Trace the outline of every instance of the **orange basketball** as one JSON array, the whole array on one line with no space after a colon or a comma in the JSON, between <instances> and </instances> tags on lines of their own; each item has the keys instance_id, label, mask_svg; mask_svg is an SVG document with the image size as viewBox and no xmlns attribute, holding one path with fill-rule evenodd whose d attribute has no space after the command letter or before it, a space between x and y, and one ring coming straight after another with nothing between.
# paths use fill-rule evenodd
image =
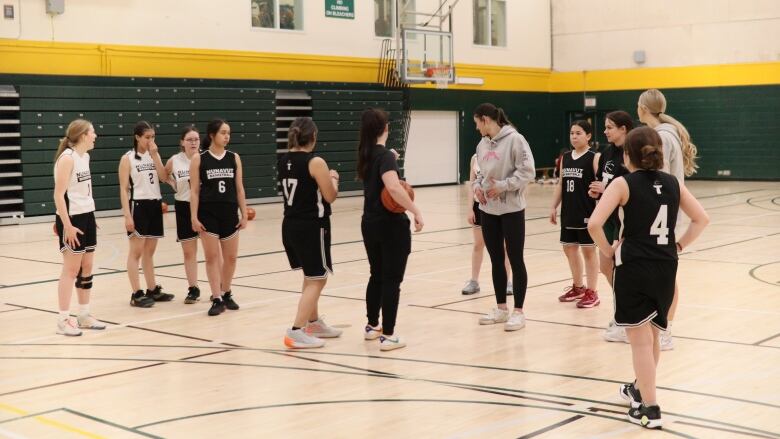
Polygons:
<instances>
[{"instance_id":1,"label":"orange basketball","mask_svg":"<svg viewBox=\"0 0 780 439\"><path fill-rule=\"evenodd\" d=\"M383 188L381 195L381 201L384 207L388 210L394 213L402 213L406 211L406 209L395 201L392 197L387 189ZM405 181L401 180L400 182L402 187L406 189L407 193L412 201L414 201L414 192L412 186Z\"/></svg>"},{"instance_id":2,"label":"orange basketball","mask_svg":"<svg viewBox=\"0 0 780 439\"><path fill-rule=\"evenodd\" d=\"M252 220L254 219L256 215L256 211L253 208L249 207L247 209L247 218L248 220Z\"/></svg>"},{"instance_id":3,"label":"orange basketball","mask_svg":"<svg viewBox=\"0 0 780 439\"><path fill-rule=\"evenodd\" d=\"M52 229L55 236L58 236L58 234L56 226L56 221L53 225L52 223Z\"/></svg>"},{"instance_id":4,"label":"orange basketball","mask_svg":"<svg viewBox=\"0 0 780 439\"><path fill-rule=\"evenodd\" d=\"M167 213L168 211L168 204L166 202L162 202L161 205L162 213Z\"/></svg>"}]
</instances>

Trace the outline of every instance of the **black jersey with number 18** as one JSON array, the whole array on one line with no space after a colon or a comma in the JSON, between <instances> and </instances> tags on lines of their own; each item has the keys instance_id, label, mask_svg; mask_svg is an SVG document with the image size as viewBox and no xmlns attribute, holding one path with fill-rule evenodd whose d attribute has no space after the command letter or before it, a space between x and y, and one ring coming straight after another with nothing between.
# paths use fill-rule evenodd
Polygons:
<instances>
[{"instance_id":1,"label":"black jersey with number 18","mask_svg":"<svg viewBox=\"0 0 780 439\"><path fill-rule=\"evenodd\" d=\"M281 186L284 199L284 218L305 219L319 219L328 218L331 214L331 208L329 203L323 199L316 180L311 175L309 169L309 162L317 156L311 153L303 151L297 151L283 154L277 163L278 175L278 180Z\"/></svg>"},{"instance_id":2,"label":"black jersey with number 18","mask_svg":"<svg viewBox=\"0 0 780 439\"><path fill-rule=\"evenodd\" d=\"M674 229L675 230L680 200L680 188L677 178L660 171L636 171L623 177L628 185L629 191L628 201L622 208L624 216L621 237L623 241L615 253L616 265L640 259L665 260L678 260Z\"/></svg>"},{"instance_id":3,"label":"black jersey with number 18","mask_svg":"<svg viewBox=\"0 0 780 439\"><path fill-rule=\"evenodd\" d=\"M237 197L235 180L236 176L236 156L233 152L226 150L222 157L217 157L211 151L207 150L200 153L201 162L200 167L200 188L199 201L201 204L206 203L228 203L237 204Z\"/></svg>"},{"instance_id":4,"label":"black jersey with number 18","mask_svg":"<svg viewBox=\"0 0 780 439\"><path fill-rule=\"evenodd\" d=\"M588 195L589 186L595 179L594 164L595 154L590 149L575 157L576 151L569 151L563 155L561 168L562 196L561 218L562 226L568 229L586 229L589 218L595 208L595 200Z\"/></svg>"}]
</instances>

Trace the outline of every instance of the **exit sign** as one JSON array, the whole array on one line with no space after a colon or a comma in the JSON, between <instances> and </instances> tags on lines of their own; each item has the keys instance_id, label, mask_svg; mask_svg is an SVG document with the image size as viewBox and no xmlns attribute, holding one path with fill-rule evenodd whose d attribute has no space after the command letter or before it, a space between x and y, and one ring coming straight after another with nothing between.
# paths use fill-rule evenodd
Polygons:
<instances>
[{"instance_id":1,"label":"exit sign","mask_svg":"<svg viewBox=\"0 0 780 439\"><path fill-rule=\"evenodd\" d=\"M354 0L325 0L325 16L334 18L351 19L355 19L354 4Z\"/></svg>"}]
</instances>

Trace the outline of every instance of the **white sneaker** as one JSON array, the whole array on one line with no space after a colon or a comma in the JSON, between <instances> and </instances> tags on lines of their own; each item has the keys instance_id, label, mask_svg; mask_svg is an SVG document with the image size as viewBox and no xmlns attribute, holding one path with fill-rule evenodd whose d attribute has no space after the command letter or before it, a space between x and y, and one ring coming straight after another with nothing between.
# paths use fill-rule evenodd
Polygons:
<instances>
[{"instance_id":1,"label":"white sneaker","mask_svg":"<svg viewBox=\"0 0 780 439\"><path fill-rule=\"evenodd\" d=\"M617 325L615 321L611 321L605 331L603 335L604 340L611 342L621 342L628 343L628 339L624 328Z\"/></svg>"},{"instance_id":2,"label":"white sneaker","mask_svg":"<svg viewBox=\"0 0 780 439\"><path fill-rule=\"evenodd\" d=\"M78 327L84 329L100 330L104 330L106 327L105 323L101 322L92 316L93 315L79 315L77 318Z\"/></svg>"},{"instance_id":3,"label":"white sneaker","mask_svg":"<svg viewBox=\"0 0 780 439\"><path fill-rule=\"evenodd\" d=\"M507 322L509 315L509 311L498 308L494 308L487 314L479 318L479 325L488 325Z\"/></svg>"},{"instance_id":4,"label":"white sneaker","mask_svg":"<svg viewBox=\"0 0 780 439\"><path fill-rule=\"evenodd\" d=\"M472 279L468 281L465 285L462 290L462 294L465 295L470 295L475 294L480 292L480 287L478 282L477 281Z\"/></svg>"},{"instance_id":5,"label":"white sneaker","mask_svg":"<svg viewBox=\"0 0 780 439\"><path fill-rule=\"evenodd\" d=\"M665 331L660 331L659 341L660 345L660 350L663 351L674 350L674 345L671 330L667 330Z\"/></svg>"},{"instance_id":6,"label":"white sneaker","mask_svg":"<svg viewBox=\"0 0 780 439\"><path fill-rule=\"evenodd\" d=\"M507 283L507 287L506 291L507 295L513 295L513 285L511 281Z\"/></svg>"},{"instance_id":7,"label":"white sneaker","mask_svg":"<svg viewBox=\"0 0 780 439\"><path fill-rule=\"evenodd\" d=\"M307 334L319 338L335 338L340 336L343 331L339 329L334 328L326 324L321 315L316 321L312 322L308 322L304 329Z\"/></svg>"},{"instance_id":8,"label":"white sneaker","mask_svg":"<svg viewBox=\"0 0 780 439\"><path fill-rule=\"evenodd\" d=\"M405 347L406 345L405 341L396 335L389 336L381 335L380 338L380 351L388 351L397 349Z\"/></svg>"},{"instance_id":9,"label":"white sneaker","mask_svg":"<svg viewBox=\"0 0 780 439\"><path fill-rule=\"evenodd\" d=\"M317 348L325 346L325 341L313 336L307 334L301 329L293 330L288 327L284 340L284 344L289 348L296 349Z\"/></svg>"},{"instance_id":10,"label":"white sneaker","mask_svg":"<svg viewBox=\"0 0 780 439\"><path fill-rule=\"evenodd\" d=\"M69 318L65 320L58 320L57 327L57 334L69 336L81 336L82 332L74 323L72 319Z\"/></svg>"},{"instance_id":11,"label":"white sneaker","mask_svg":"<svg viewBox=\"0 0 780 439\"><path fill-rule=\"evenodd\" d=\"M525 318L524 313L520 312L514 311L504 325L504 331L515 331L521 329L525 326Z\"/></svg>"},{"instance_id":12,"label":"white sneaker","mask_svg":"<svg viewBox=\"0 0 780 439\"><path fill-rule=\"evenodd\" d=\"M364 340L375 340L381 337L382 331L382 327L378 326L374 327L368 324L364 327Z\"/></svg>"}]
</instances>

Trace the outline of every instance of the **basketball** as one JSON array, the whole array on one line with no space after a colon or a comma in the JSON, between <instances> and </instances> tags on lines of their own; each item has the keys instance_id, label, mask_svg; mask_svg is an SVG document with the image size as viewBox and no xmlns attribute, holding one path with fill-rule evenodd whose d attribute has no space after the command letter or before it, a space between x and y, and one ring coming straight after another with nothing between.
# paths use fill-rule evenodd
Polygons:
<instances>
[{"instance_id":1,"label":"basketball","mask_svg":"<svg viewBox=\"0 0 780 439\"><path fill-rule=\"evenodd\" d=\"M168 211L168 204L166 202L162 202L161 205L161 209L163 213L167 213Z\"/></svg>"},{"instance_id":2,"label":"basketball","mask_svg":"<svg viewBox=\"0 0 780 439\"><path fill-rule=\"evenodd\" d=\"M52 223L52 229L55 236L58 236L58 234L56 226L56 221L53 225Z\"/></svg>"},{"instance_id":3,"label":"basketball","mask_svg":"<svg viewBox=\"0 0 780 439\"><path fill-rule=\"evenodd\" d=\"M394 213L402 213L406 211L406 209L395 201L392 197L387 189L383 188L381 195L381 201L384 207L388 210ZM400 180L401 185L406 189L407 193L412 201L414 201L414 191L411 185L406 182L407 181Z\"/></svg>"},{"instance_id":4,"label":"basketball","mask_svg":"<svg viewBox=\"0 0 780 439\"><path fill-rule=\"evenodd\" d=\"M256 211L253 208L249 207L247 209L247 218L248 220L252 220L254 219L256 215Z\"/></svg>"}]
</instances>

